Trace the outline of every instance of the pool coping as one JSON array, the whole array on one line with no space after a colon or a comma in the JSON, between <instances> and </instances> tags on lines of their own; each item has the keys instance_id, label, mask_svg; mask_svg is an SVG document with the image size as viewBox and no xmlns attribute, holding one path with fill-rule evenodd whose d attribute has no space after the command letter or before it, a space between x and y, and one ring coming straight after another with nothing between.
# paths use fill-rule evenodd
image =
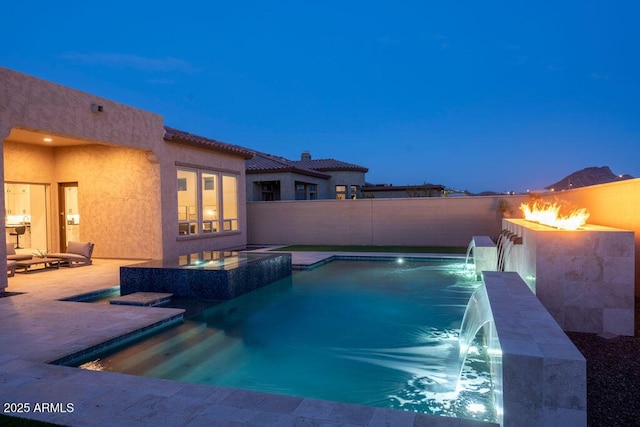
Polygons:
<instances>
[{"instance_id":1,"label":"pool coping","mask_svg":"<svg viewBox=\"0 0 640 427\"><path fill-rule=\"evenodd\" d=\"M517 272L495 272L483 271L483 286L476 291L480 295L484 294L491 313L490 331L486 334L494 382L502 393L498 398L504 409L504 425L510 426L587 425L587 389L586 360L562 329Z\"/></svg>"},{"instance_id":2,"label":"pool coping","mask_svg":"<svg viewBox=\"0 0 640 427\"><path fill-rule=\"evenodd\" d=\"M115 286L85 293L79 294L73 296L60 299L57 301L80 302L86 302L89 300L109 294L113 292L114 290L119 289L119 285Z\"/></svg>"},{"instance_id":3,"label":"pool coping","mask_svg":"<svg viewBox=\"0 0 640 427\"><path fill-rule=\"evenodd\" d=\"M103 425L126 424L131 426L164 425L197 426L241 423L248 425L328 425L379 426L383 425L406 426L438 425L445 426L487 426L496 424L458 418L451 418L355 404L279 395L206 385L191 384L175 381L107 372L91 371L26 359L8 353L0 353L0 399L4 403L29 403L31 410L26 413L4 413L9 415L68 425ZM152 308L120 306L122 310L144 310ZM392 254L392 258L411 257L416 254ZM48 410L42 410L42 403L60 404L54 407L47 405ZM369 258L369 253L356 255ZM70 402L73 411L66 410ZM42 306L46 301L38 301ZM425 255L416 258L429 258ZM153 310L172 310L157 308Z\"/></svg>"},{"instance_id":4,"label":"pool coping","mask_svg":"<svg viewBox=\"0 0 640 427\"><path fill-rule=\"evenodd\" d=\"M457 260L466 258L464 254L449 254L427 253L402 253L380 252L328 252L306 251L289 252L292 256L292 269L297 270L302 270L313 269L335 260L356 260L379 261L392 261L400 258L410 261L423 261L426 259L455 259ZM288 251L278 251L273 249L268 252L286 252ZM264 249L259 249L254 252L264 252Z\"/></svg>"}]
</instances>

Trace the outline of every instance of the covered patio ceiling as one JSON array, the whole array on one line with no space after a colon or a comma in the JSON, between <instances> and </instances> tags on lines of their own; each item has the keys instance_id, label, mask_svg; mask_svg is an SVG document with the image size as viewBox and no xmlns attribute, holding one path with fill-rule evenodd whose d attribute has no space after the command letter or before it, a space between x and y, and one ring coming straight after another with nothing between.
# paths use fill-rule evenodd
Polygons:
<instances>
[{"instance_id":1,"label":"covered patio ceiling","mask_svg":"<svg viewBox=\"0 0 640 427\"><path fill-rule=\"evenodd\" d=\"M58 147L73 146L95 144L95 141L84 140L55 134L44 131L21 128L13 128L5 140L7 141L21 143L54 147Z\"/></svg>"}]
</instances>

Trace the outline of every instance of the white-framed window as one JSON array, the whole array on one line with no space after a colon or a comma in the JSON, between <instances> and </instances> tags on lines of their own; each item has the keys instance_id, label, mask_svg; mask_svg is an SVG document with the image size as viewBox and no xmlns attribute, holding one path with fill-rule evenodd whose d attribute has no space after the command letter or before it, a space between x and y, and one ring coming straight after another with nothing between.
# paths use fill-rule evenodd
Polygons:
<instances>
[{"instance_id":1,"label":"white-framed window","mask_svg":"<svg viewBox=\"0 0 640 427\"><path fill-rule=\"evenodd\" d=\"M195 168L179 167L177 173L178 235L202 235L238 230L239 225L238 214L239 210L238 203L238 178L236 174Z\"/></svg>"},{"instance_id":2,"label":"white-framed window","mask_svg":"<svg viewBox=\"0 0 640 427\"><path fill-rule=\"evenodd\" d=\"M336 185L335 188L336 195L336 199L345 200L347 197L347 186L345 185Z\"/></svg>"}]
</instances>

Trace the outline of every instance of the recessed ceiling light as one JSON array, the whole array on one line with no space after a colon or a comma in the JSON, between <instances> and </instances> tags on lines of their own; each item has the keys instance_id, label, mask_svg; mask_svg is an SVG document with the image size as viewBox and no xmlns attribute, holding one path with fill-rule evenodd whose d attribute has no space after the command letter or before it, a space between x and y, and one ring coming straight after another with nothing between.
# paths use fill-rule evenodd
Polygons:
<instances>
[{"instance_id":1,"label":"recessed ceiling light","mask_svg":"<svg viewBox=\"0 0 640 427\"><path fill-rule=\"evenodd\" d=\"M53 140L53 139L49 137L47 137L43 138L43 141L46 142L52 142Z\"/></svg>"}]
</instances>

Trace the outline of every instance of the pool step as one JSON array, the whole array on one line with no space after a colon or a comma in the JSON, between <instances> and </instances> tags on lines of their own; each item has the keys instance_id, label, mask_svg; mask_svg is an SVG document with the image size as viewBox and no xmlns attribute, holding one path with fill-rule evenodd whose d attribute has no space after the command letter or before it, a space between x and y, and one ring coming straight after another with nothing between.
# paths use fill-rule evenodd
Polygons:
<instances>
[{"instance_id":1,"label":"pool step","mask_svg":"<svg viewBox=\"0 0 640 427\"><path fill-rule=\"evenodd\" d=\"M177 348L188 347L201 340L202 333L206 332L207 326L203 323L198 325L188 321L187 322L153 336L135 345L122 350L117 362L120 372L137 374L136 373L143 372L150 366L154 366L163 362L172 349Z\"/></svg>"},{"instance_id":2,"label":"pool step","mask_svg":"<svg viewBox=\"0 0 640 427\"><path fill-rule=\"evenodd\" d=\"M238 347L243 345L243 340L239 338L230 337L222 330L208 328L202 333L197 342L193 342L188 347L180 348L173 347L173 352L179 354L179 359L169 359L166 360L153 366L153 376L165 378L178 378L189 381L185 378L191 376L193 371L201 369L207 367L207 360L214 358L219 361L226 358L225 355L230 355L232 359L237 356ZM176 363L176 360L182 361L182 363Z\"/></svg>"},{"instance_id":3,"label":"pool step","mask_svg":"<svg viewBox=\"0 0 640 427\"><path fill-rule=\"evenodd\" d=\"M168 302L173 294L169 293L141 292L137 292L109 300L110 304L119 305L144 306L156 306Z\"/></svg>"},{"instance_id":4,"label":"pool step","mask_svg":"<svg viewBox=\"0 0 640 427\"><path fill-rule=\"evenodd\" d=\"M187 321L186 323L143 341L137 345L123 350L116 356L118 360L106 363L117 364L119 372L157 377L167 377L167 374L176 369L181 370L186 363L191 363L191 357L205 349L207 353L218 351L218 348L223 348L226 335L223 331L209 328L205 323L196 323Z\"/></svg>"}]
</instances>

